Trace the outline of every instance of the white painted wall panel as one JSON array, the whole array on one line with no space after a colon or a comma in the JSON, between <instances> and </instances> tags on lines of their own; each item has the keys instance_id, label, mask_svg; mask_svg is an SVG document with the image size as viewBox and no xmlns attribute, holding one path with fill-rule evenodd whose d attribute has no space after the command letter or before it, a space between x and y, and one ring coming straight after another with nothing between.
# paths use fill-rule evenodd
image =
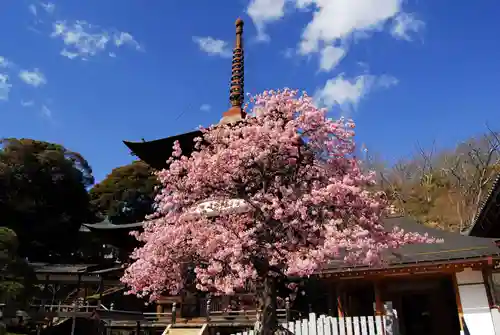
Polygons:
<instances>
[{"instance_id":1,"label":"white painted wall panel","mask_svg":"<svg viewBox=\"0 0 500 335\"><path fill-rule=\"evenodd\" d=\"M491 312L493 324L496 335L500 335L500 313L498 309L494 308L495 309L491 309Z\"/></svg>"},{"instance_id":2,"label":"white painted wall panel","mask_svg":"<svg viewBox=\"0 0 500 335\"><path fill-rule=\"evenodd\" d=\"M492 316L489 305L485 286L483 281L483 277L481 271L475 271L467 270L456 274L462 308L465 322L470 333L470 335L497 335L494 328Z\"/></svg>"}]
</instances>

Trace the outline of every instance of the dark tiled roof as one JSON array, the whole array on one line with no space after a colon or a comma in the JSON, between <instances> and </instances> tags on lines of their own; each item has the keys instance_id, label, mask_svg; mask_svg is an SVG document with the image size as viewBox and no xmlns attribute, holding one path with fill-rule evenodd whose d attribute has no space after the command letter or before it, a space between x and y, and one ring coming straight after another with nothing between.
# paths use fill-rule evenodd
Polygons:
<instances>
[{"instance_id":1,"label":"dark tiled roof","mask_svg":"<svg viewBox=\"0 0 500 335\"><path fill-rule=\"evenodd\" d=\"M108 219L106 219L102 221L97 223L91 224L84 224L81 226L91 231L94 230L116 230L114 229L130 230L140 228L142 227L142 222L133 223L116 225L116 224L111 223Z\"/></svg>"},{"instance_id":2,"label":"dark tiled roof","mask_svg":"<svg viewBox=\"0 0 500 335\"><path fill-rule=\"evenodd\" d=\"M174 142L178 140L182 149L183 153L188 154L193 150L193 144L194 138L202 136L201 131L194 131L166 138L151 141L133 142L123 141L126 146L140 159L155 169L164 169L167 165L166 161L171 157Z\"/></svg>"},{"instance_id":3,"label":"dark tiled roof","mask_svg":"<svg viewBox=\"0 0 500 335\"><path fill-rule=\"evenodd\" d=\"M119 271L124 269L124 266L120 265L118 266L116 266L108 268L101 269L93 271L91 271L91 274L106 274L112 272Z\"/></svg>"},{"instance_id":4,"label":"dark tiled roof","mask_svg":"<svg viewBox=\"0 0 500 335\"><path fill-rule=\"evenodd\" d=\"M93 264L61 264L39 263L29 263L37 273L74 273L85 272L89 270L98 266L99 265Z\"/></svg>"},{"instance_id":5,"label":"dark tiled roof","mask_svg":"<svg viewBox=\"0 0 500 335\"><path fill-rule=\"evenodd\" d=\"M44 263L32 262L34 263L29 263L36 273L59 274L73 274L82 273L98 275L112 272L122 270L124 266L115 266L109 267L109 264L56 264Z\"/></svg>"},{"instance_id":6,"label":"dark tiled roof","mask_svg":"<svg viewBox=\"0 0 500 335\"><path fill-rule=\"evenodd\" d=\"M497 197L500 192L500 174L498 174L488 194L480 206L475 218L474 219L471 226L465 233L465 234L474 236L479 235L484 235L480 232L486 227L483 227L484 219L487 215L490 207L495 203Z\"/></svg>"},{"instance_id":7,"label":"dark tiled roof","mask_svg":"<svg viewBox=\"0 0 500 335\"><path fill-rule=\"evenodd\" d=\"M476 258L481 258L491 256L500 256L500 250L496 245L493 239L467 236L457 233L449 232L432 228L419 223L409 218L402 217L385 219L385 224L388 230L397 225L406 232L415 232L428 235L443 240L443 243L406 245L397 250L392 253L386 253L385 260L387 266L406 265L421 263L431 263L464 260L470 260ZM331 263L327 270L337 270L342 271L349 267L339 260Z\"/></svg>"}]
</instances>

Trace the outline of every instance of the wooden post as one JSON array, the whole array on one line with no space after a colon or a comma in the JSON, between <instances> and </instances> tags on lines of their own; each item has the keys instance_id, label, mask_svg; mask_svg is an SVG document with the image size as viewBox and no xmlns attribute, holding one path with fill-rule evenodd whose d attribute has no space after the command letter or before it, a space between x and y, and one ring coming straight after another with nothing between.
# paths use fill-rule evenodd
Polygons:
<instances>
[{"instance_id":1,"label":"wooden post","mask_svg":"<svg viewBox=\"0 0 500 335\"><path fill-rule=\"evenodd\" d=\"M88 284L84 283L84 305L88 305L87 299L88 293Z\"/></svg>"},{"instance_id":2,"label":"wooden post","mask_svg":"<svg viewBox=\"0 0 500 335\"><path fill-rule=\"evenodd\" d=\"M287 325L291 320L290 313L290 299L291 298L287 297L285 299L285 307L286 317L286 321Z\"/></svg>"},{"instance_id":3,"label":"wooden post","mask_svg":"<svg viewBox=\"0 0 500 335\"><path fill-rule=\"evenodd\" d=\"M375 307L375 314L378 316L382 316L384 313L384 307L381 292L380 286L380 282L375 280L374 285Z\"/></svg>"},{"instance_id":4,"label":"wooden post","mask_svg":"<svg viewBox=\"0 0 500 335\"><path fill-rule=\"evenodd\" d=\"M42 309L45 313L45 302L46 304L45 297L45 292L46 292L49 281L49 275L48 273L45 277L44 283L41 294L42 294L41 301L42 302L41 307L41 311Z\"/></svg>"},{"instance_id":5,"label":"wooden post","mask_svg":"<svg viewBox=\"0 0 500 335\"><path fill-rule=\"evenodd\" d=\"M136 321L136 335L140 335L141 331L141 323L140 321Z\"/></svg>"},{"instance_id":6,"label":"wooden post","mask_svg":"<svg viewBox=\"0 0 500 335\"><path fill-rule=\"evenodd\" d=\"M342 303L341 294L341 287L340 282L336 287L335 294L336 292L337 310L338 317L344 317L344 311Z\"/></svg>"},{"instance_id":7,"label":"wooden post","mask_svg":"<svg viewBox=\"0 0 500 335\"><path fill-rule=\"evenodd\" d=\"M457 282L456 273L454 273L450 276L452 276L452 282L454 290L456 303L457 307L458 319L459 317L460 333L462 334L464 330L463 317L463 311L461 301L458 284Z\"/></svg>"},{"instance_id":8,"label":"wooden post","mask_svg":"<svg viewBox=\"0 0 500 335\"><path fill-rule=\"evenodd\" d=\"M209 294L206 301L206 318L207 324L210 320L211 306L211 297Z\"/></svg>"},{"instance_id":9,"label":"wooden post","mask_svg":"<svg viewBox=\"0 0 500 335\"><path fill-rule=\"evenodd\" d=\"M157 318L159 318L163 316L163 305L161 303L157 302L156 310Z\"/></svg>"},{"instance_id":10,"label":"wooden post","mask_svg":"<svg viewBox=\"0 0 500 335\"><path fill-rule=\"evenodd\" d=\"M495 308L496 302L495 303L495 298L492 293L493 292L492 287L492 269L491 267L487 267L482 269L483 280L490 309Z\"/></svg>"},{"instance_id":11,"label":"wooden post","mask_svg":"<svg viewBox=\"0 0 500 335\"><path fill-rule=\"evenodd\" d=\"M71 335L73 335L75 334L76 326L76 322L79 300L78 294L79 292L81 282L81 278L82 274L78 272L77 287L76 296L74 301L73 304L73 313L72 320Z\"/></svg>"},{"instance_id":12,"label":"wooden post","mask_svg":"<svg viewBox=\"0 0 500 335\"><path fill-rule=\"evenodd\" d=\"M172 325L176 323L176 302L173 302L172 305L172 313L171 320L172 318L171 323Z\"/></svg>"},{"instance_id":13,"label":"wooden post","mask_svg":"<svg viewBox=\"0 0 500 335\"><path fill-rule=\"evenodd\" d=\"M328 314L329 316L333 316L334 306L334 292L333 285L329 283L327 291L328 293Z\"/></svg>"},{"instance_id":14,"label":"wooden post","mask_svg":"<svg viewBox=\"0 0 500 335\"><path fill-rule=\"evenodd\" d=\"M100 273L99 276L100 278L98 292L99 293L98 304L97 308L99 309L101 306L102 302L102 298L104 287L103 288L104 283L103 281L103 277Z\"/></svg>"}]
</instances>

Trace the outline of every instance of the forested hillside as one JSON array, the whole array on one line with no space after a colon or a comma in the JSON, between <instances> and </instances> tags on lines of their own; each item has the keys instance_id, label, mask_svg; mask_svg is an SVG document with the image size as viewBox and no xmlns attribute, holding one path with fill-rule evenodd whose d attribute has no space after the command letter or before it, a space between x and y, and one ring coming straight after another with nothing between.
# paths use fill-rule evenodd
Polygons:
<instances>
[{"instance_id":1,"label":"forested hillside","mask_svg":"<svg viewBox=\"0 0 500 335\"><path fill-rule=\"evenodd\" d=\"M500 137L498 132L488 131L487 133L470 139L450 149L438 150L434 147L430 149L417 148L415 155L409 159L401 160L389 167L374 155L367 152L366 159L366 168L377 171L378 188L385 191L398 213L412 216L429 225L452 231L462 231L467 229L470 225L481 206L500 170Z\"/></svg>"}]
</instances>

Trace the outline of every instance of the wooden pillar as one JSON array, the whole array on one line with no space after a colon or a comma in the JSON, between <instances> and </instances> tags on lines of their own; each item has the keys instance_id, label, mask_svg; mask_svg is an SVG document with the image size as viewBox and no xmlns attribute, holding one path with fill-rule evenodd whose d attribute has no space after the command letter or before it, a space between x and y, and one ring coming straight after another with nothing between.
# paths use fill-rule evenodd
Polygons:
<instances>
[{"instance_id":1,"label":"wooden pillar","mask_svg":"<svg viewBox=\"0 0 500 335\"><path fill-rule=\"evenodd\" d=\"M374 286L375 306L375 314L378 316L382 316L384 313L384 308L382 296L381 291L381 284L379 280L378 280L374 282Z\"/></svg>"},{"instance_id":2,"label":"wooden pillar","mask_svg":"<svg viewBox=\"0 0 500 335\"><path fill-rule=\"evenodd\" d=\"M221 299L221 310L223 311L229 308L230 304L230 297L226 295L223 295Z\"/></svg>"},{"instance_id":3,"label":"wooden pillar","mask_svg":"<svg viewBox=\"0 0 500 335\"><path fill-rule=\"evenodd\" d=\"M171 323L173 326L176 322L176 317L177 311L176 302L173 302L172 305Z\"/></svg>"},{"instance_id":4,"label":"wooden pillar","mask_svg":"<svg viewBox=\"0 0 500 335\"><path fill-rule=\"evenodd\" d=\"M88 283L84 283L84 296L83 301L84 305L87 305L88 288Z\"/></svg>"},{"instance_id":5,"label":"wooden pillar","mask_svg":"<svg viewBox=\"0 0 500 335\"><path fill-rule=\"evenodd\" d=\"M458 284L457 282L456 273L452 273L452 282L455 294L455 298L457 307L458 318L459 318L460 331L462 334L464 329L463 324L463 311L461 301Z\"/></svg>"},{"instance_id":6,"label":"wooden pillar","mask_svg":"<svg viewBox=\"0 0 500 335\"><path fill-rule=\"evenodd\" d=\"M335 297L334 296L336 284L335 285L329 284L328 287L328 302L327 300L328 308L328 314L329 316L333 316L335 301Z\"/></svg>"},{"instance_id":7,"label":"wooden pillar","mask_svg":"<svg viewBox=\"0 0 500 335\"><path fill-rule=\"evenodd\" d=\"M291 321L290 304L290 298L288 297L285 298L285 303L286 319L286 324L287 324Z\"/></svg>"},{"instance_id":8,"label":"wooden pillar","mask_svg":"<svg viewBox=\"0 0 500 335\"><path fill-rule=\"evenodd\" d=\"M210 320L211 308L211 295L208 295L206 300L206 304L205 308L206 310L206 318L207 324Z\"/></svg>"},{"instance_id":9,"label":"wooden pillar","mask_svg":"<svg viewBox=\"0 0 500 335\"><path fill-rule=\"evenodd\" d=\"M77 289L76 295L78 298L79 291L81 287L82 273L78 273L77 282L77 286L76 290Z\"/></svg>"},{"instance_id":10,"label":"wooden pillar","mask_svg":"<svg viewBox=\"0 0 500 335\"><path fill-rule=\"evenodd\" d=\"M491 279L492 275L492 268L490 267L486 267L488 268L483 268L482 272L484 284L488 301L490 308L495 308L496 303L492 293L493 292L492 287L492 283Z\"/></svg>"},{"instance_id":11,"label":"wooden pillar","mask_svg":"<svg viewBox=\"0 0 500 335\"><path fill-rule=\"evenodd\" d=\"M136 321L136 335L140 335L141 331L141 323L140 321Z\"/></svg>"},{"instance_id":12,"label":"wooden pillar","mask_svg":"<svg viewBox=\"0 0 500 335\"><path fill-rule=\"evenodd\" d=\"M49 281L49 274L47 274L44 279L44 284L41 293L41 308L44 312L45 311L45 307L46 303L45 294L47 290L47 288Z\"/></svg>"},{"instance_id":13,"label":"wooden pillar","mask_svg":"<svg viewBox=\"0 0 500 335\"><path fill-rule=\"evenodd\" d=\"M99 275L100 280L99 283L98 292L99 296L98 300L98 304L97 308L101 308L100 307L102 303L102 296L104 289L103 285L104 287L103 276L101 275Z\"/></svg>"},{"instance_id":14,"label":"wooden pillar","mask_svg":"<svg viewBox=\"0 0 500 335\"><path fill-rule=\"evenodd\" d=\"M342 303L341 294L342 285L339 282L336 286L335 293L337 304L337 311L338 317L344 317L344 307Z\"/></svg>"},{"instance_id":15,"label":"wooden pillar","mask_svg":"<svg viewBox=\"0 0 500 335\"><path fill-rule=\"evenodd\" d=\"M156 311L158 319L160 317L162 317L163 309L164 309L163 305L159 302L157 302Z\"/></svg>"}]
</instances>

